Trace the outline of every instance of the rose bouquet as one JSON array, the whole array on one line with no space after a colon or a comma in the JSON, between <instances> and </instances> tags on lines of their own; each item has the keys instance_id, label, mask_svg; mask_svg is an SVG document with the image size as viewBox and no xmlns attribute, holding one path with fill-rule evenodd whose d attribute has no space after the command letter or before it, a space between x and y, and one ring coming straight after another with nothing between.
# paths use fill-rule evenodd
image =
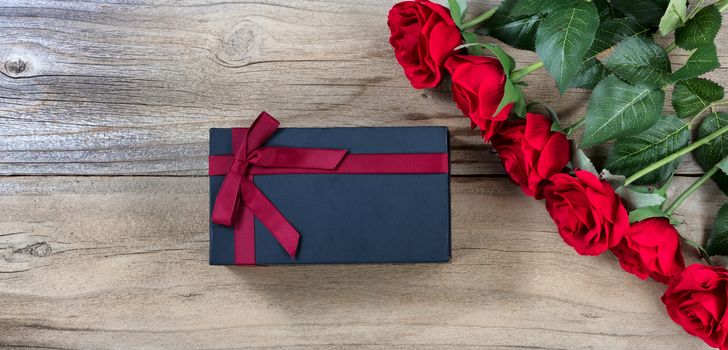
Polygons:
<instances>
[{"instance_id":1,"label":"rose bouquet","mask_svg":"<svg viewBox=\"0 0 728 350\"><path fill-rule=\"evenodd\" d=\"M677 229L680 222L672 217L675 210L701 185L712 179L724 193L728 193L728 114L716 110L726 103L723 86L701 76L719 67L715 41L728 0L707 4L703 1L663 0L505 0L497 7L476 16L466 15L466 0L433 1L416 0L397 3L390 11L388 20L395 57L414 89L431 88L449 80L455 104L497 152L510 178L526 195L543 200L564 242L581 255L598 255L611 250L624 270L642 279L650 279L668 285L662 299L669 316L684 329L714 347L728 350L728 203L720 207L706 245L682 237ZM526 99L522 91L526 75L543 67L552 76L560 93L570 88L591 90L586 115L571 125L561 125L553 108ZM692 152L705 173L676 198L667 198L667 190L682 157ZM499 45L483 40L486 35L516 49L535 51L541 60L518 70L514 60ZM610 149L600 172L586 154L597 144ZM669 54L677 47L690 53L686 62L673 72ZM686 244L704 263L685 266L681 245ZM666 93L671 93L674 115L663 114ZM654 39L660 37L675 38L669 45L659 45Z\"/></svg>"}]
</instances>

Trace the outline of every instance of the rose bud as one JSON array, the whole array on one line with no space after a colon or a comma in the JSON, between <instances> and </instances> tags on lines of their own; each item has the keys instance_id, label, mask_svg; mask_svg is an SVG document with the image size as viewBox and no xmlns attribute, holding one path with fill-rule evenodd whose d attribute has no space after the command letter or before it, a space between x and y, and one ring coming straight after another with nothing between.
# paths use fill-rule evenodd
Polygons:
<instances>
[{"instance_id":1,"label":"rose bud","mask_svg":"<svg viewBox=\"0 0 728 350\"><path fill-rule=\"evenodd\" d=\"M619 197L608 182L599 180L597 176L587 171L577 169L575 177L562 173L552 176L544 188L544 195L546 202L546 209L554 221L563 240L581 255L598 255L619 243L629 227L629 220L627 212L623 206Z\"/></svg>"},{"instance_id":2,"label":"rose bud","mask_svg":"<svg viewBox=\"0 0 728 350\"><path fill-rule=\"evenodd\" d=\"M543 199L543 185L545 181L555 174L562 172L570 158L570 148L566 137L563 133L551 131L552 120L542 115L533 113L527 113L526 120L519 119L508 123L493 137L491 141L512 181L519 185L525 194L539 199Z\"/></svg>"},{"instance_id":3,"label":"rose bud","mask_svg":"<svg viewBox=\"0 0 728 350\"><path fill-rule=\"evenodd\" d=\"M668 313L672 320L683 327L689 334L701 338L710 346L722 349L728 349L728 318L726 317L728 301L728 270L722 267L693 264L671 279L662 298Z\"/></svg>"},{"instance_id":4,"label":"rose bud","mask_svg":"<svg viewBox=\"0 0 728 350\"><path fill-rule=\"evenodd\" d=\"M626 271L644 280L649 276L659 282L667 284L671 277L681 272L686 267L680 247L680 237L678 232L667 218L653 217L632 224L619 245L610 249L617 256L621 266Z\"/></svg>"},{"instance_id":5,"label":"rose bud","mask_svg":"<svg viewBox=\"0 0 728 350\"><path fill-rule=\"evenodd\" d=\"M501 63L496 59L491 57L462 55L453 55L445 63L445 67L452 77L452 88L453 98L457 106L481 131L485 141L489 141L498 131L508 117L514 104L509 104L496 114L497 109L504 95L504 86L506 79Z\"/></svg>"},{"instance_id":6,"label":"rose bud","mask_svg":"<svg viewBox=\"0 0 728 350\"><path fill-rule=\"evenodd\" d=\"M389 12L388 23L391 32L390 43L394 50L396 59L403 69L406 76L414 88L419 89L436 87L441 80L443 64L445 60L461 42L461 34L451 17L448 9L438 4L425 0L402 2L395 4Z\"/></svg>"}]
</instances>

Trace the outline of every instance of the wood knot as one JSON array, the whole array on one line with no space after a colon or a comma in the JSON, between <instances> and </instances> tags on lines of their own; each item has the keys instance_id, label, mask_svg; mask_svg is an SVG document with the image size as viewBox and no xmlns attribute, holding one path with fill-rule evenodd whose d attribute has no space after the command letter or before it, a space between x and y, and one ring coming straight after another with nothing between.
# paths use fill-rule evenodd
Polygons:
<instances>
[{"instance_id":1,"label":"wood knot","mask_svg":"<svg viewBox=\"0 0 728 350\"><path fill-rule=\"evenodd\" d=\"M5 63L5 69L8 74L16 76L21 74L25 72L28 68L28 62L18 57L8 59Z\"/></svg>"},{"instance_id":2,"label":"wood knot","mask_svg":"<svg viewBox=\"0 0 728 350\"><path fill-rule=\"evenodd\" d=\"M222 46L219 50L217 55L219 59L225 66L232 67L238 67L246 65L252 60L259 56L263 43L263 31L257 23L247 20L238 23L228 32L224 36L222 42Z\"/></svg>"},{"instance_id":3,"label":"wood knot","mask_svg":"<svg viewBox=\"0 0 728 350\"><path fill-rule=\"evenodd\" d=\"M50 245L46 242L39 242L32 244L22 248L17 249L13 252L16 254L25 254L38 257L44 257L49 255L52 253L52 249Z\"/></svg>"}]
</instances>

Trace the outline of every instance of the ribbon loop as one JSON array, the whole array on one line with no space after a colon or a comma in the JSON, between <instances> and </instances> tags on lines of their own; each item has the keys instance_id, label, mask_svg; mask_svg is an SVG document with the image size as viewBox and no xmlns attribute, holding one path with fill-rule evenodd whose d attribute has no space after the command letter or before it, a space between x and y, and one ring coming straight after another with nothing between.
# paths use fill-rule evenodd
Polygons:
<instances>
[{"instance_id":1,"label":"ribbon loop","mask_svg":"<svg viewBox=\"0 0 728 350\"><path fill-rule=\"evenodd\" d=\"M239 149L236 155L246 157L253 151L261 147L275 132L278 128L280 123L266 112L262 112L256 119L248 130L246 135L245 142L240 145L241 149Z\"/></svg>"},{"instance_id":2,"label":"ribbon loop","mask_svg":"<svg viewBox=\"0 0 728 350\"><path fill-rule=\"evenodd\" d=\"M265 112L262 112L247 131L245 138L234 155L234 159L230 164L213 206L212 219L214 223L226 226L231 226L246 208L270 230L272 234L290 256L295 258L300 237L298 232L252 181L252 175L250 171L253 166L262 167L333 170L346 158L347 151L342 149L325 149L282 147L261 147L276 131L279 125L277 120Z\"/></svg>"}]
</instances>

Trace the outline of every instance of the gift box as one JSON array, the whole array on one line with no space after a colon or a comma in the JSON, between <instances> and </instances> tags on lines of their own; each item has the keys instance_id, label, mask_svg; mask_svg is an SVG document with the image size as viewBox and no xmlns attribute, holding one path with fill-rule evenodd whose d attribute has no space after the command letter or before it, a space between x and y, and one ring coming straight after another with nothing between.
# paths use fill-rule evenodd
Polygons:
<instances>
[{"instance_id":1,"label":"gift box","mask_svg":"<svg viewBox=\"0 0 728 350\"><path fill-rule=\"evenodd\" d=\"M450 260L450 211L448 130L444 127L358 127L336 128L279 128L276 120L264 111L249 128L210 128L210 251L209 262L213 265L248 265L346 263L402 263L445 262Z\"/></svg>"}]
</instances>

